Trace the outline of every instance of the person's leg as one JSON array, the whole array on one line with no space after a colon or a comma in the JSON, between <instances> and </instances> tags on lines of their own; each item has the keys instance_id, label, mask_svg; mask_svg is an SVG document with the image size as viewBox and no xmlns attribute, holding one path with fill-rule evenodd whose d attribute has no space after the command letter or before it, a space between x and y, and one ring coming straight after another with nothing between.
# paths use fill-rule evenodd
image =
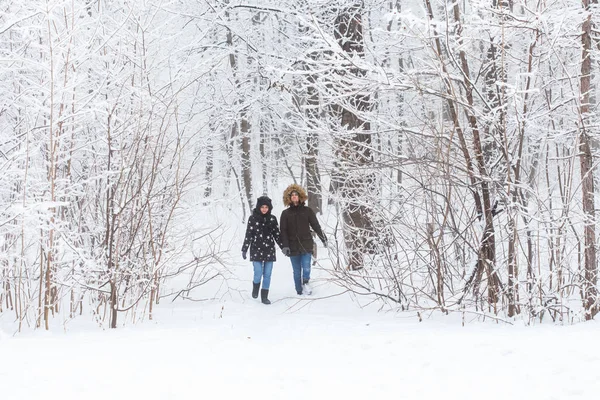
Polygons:
<instances>
[{"instance_id":1,"label":"person's leg","mask_svg":"<svg viewBox=\"0 0 600 400\"><path fill-rule=\"evenodd\" d=\"M312 288L309 283L311 270L311 253L306 253L301 255L302 280L303 286L303 293L307 295L312 294Z\"/></svg>"},{"instance_id":2,"label":"person's leg","mask_svg":"<svg viewBox=\"0 0 600 400\"><path fill-rule=\"evenodd\" d=\"M261 299L262 303L267 305L272 304L268 298L269 289L272 269L273 267L273 262L269 261L265 261L263 264L263 276L261 294Z\"/></svg>"},{"instance_id":3,"label":"person's leg","mask_svg":"<svg viewBox=\"0 0 600 400\"><path fill-rule=\"evenodd\" d=\"M270 287L271 276L273 268L273 262L271 261L266 261L264 262L263 275L262 284L262 288L268 290Z\"/></svg>"},{"instance_id":4,"label":"person's leg","mask_svg":"<svg viewBox=\"0 0 600 400\"><path fill-rule=\"evenodd\" d=\"M253 266L254 272L253 283L258 284L260 284L262 275L263 267L263 262L261 261L253 261Z\"/></svg>"},{"instance_id":5,"label":"person's leg","mask_svg":"<svg viewBox=\"0 0 600 400\"><path fill-rule=\"evenodd\" d=\"M293 271L294 282L296 291L298 294L302 294L301 268L301 258L300 254L295 256L290 256L290 260L292 265Z\"/></svg>"},{"instance_id":6,"label":"person's leg","mask_svg":"<svg viewBox=\"0 0 600 400\"><path fill-rule=\"evenodd\" d=\"M268 294L269 290L267 289L261 289L261 302L266 305L270 305L271 303L271 302L268 298Z\"/></svg>"},{"instance_id":7,"label":"person's leg","mask_svg":"<svg viewBox=\"0 0 600 400\"><path fill-rule=\"evenodd\" d=\"M304 283L308 282L310 280L311 268L311 253L304 253L300 256L300 260L302 272L302 276L303 282Z\"/></svg>"},{"instance_id":8,"label":"person's leg","mask_svg":"<svg viewBox=\"0 0 600 400\"><path fill-rule=\"evenodd\" d=\"M263 263L259 261L253 261L253 267L254 271L253 284L252 297L256 299L258 297L260 286L262 271L263 267L262 266Z\"/></svg>"}]
</instances>

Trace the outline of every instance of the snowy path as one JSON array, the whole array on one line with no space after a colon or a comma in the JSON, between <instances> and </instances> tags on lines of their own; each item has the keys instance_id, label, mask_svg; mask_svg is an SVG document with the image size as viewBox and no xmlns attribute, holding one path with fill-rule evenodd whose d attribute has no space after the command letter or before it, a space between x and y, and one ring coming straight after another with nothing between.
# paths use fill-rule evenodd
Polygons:
<instances>
[{"instance_id":1,"label":"snowy path","mask_svg":"<svg viewBox=\"0 0 600 400\"><path fill-rule=\"evenodd\" d=\"M211 398L268 399L502 399L596 399L600 394L600 324L595 322L565 327L556 326L526 327L474 322L463 328L455 317L436 316L419 324L412 314L378 314L373 311L359 308L345 296L310 302L287 297L291 278L280 274L274 282L271 299L278 301L268 307L260 304L245 291L225 301L210 303L182 303L175 306L163 305L158 320L112 331L84 330L38 332L12 337L0 334L0 378L1 398L6 400L29 399L189 399Z\"/></svg>"}]
</instances>

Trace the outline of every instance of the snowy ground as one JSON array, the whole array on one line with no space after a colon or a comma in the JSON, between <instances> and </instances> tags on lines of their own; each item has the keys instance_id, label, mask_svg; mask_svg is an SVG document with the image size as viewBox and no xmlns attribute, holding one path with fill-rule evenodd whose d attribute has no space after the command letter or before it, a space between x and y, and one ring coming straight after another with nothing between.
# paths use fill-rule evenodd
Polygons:
<instances>
[{"instance_id":1,"label":"snowy ground","mask_svg":"<svg viewBox=\"0 0 600 400\"><path fill-rule=\"evenodd\" d=\"M25 333L14 337L5 330L0 332L0 399L188 399L212 398L269 399L529 399L596 399L600 394L600 324L595 322L570 326L543 326L529 327L473 321L462 327L459 316L434 315L419 323L414 313L391 314L361 307L348 295L320 298L340 291L325 281L324 271L316 271L314 296L302 298L294 295L290 263L285 259L276 263L270 297L275 303L266 307L250 297L251 263L240 264L235 270L239 276L239 290L215 302L162 304L157 320L110 331L72 327L66 333L61 331Z\"/></svg>"}]
</instances>

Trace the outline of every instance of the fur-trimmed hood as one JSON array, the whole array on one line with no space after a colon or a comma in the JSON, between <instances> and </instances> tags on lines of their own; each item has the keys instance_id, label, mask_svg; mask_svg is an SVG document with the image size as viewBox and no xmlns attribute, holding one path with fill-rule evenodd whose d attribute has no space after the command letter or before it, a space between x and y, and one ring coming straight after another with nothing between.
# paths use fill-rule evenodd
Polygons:
<instances>
[{"instance_id":1,"label":"fur-trimmed hood","mask_svg":"<svg viewBox=\"0 0 600 400\"><path fill-rule=\"evenodd\" d=\"M296 184L290 184L285 190L283 194L283 200L284 206L288 207L292 204L291 201L291 195L294 191L298 193L299 199L299 204L304 204L308 199L306 192L300 185Z\"/></svg>"}]
</instances>

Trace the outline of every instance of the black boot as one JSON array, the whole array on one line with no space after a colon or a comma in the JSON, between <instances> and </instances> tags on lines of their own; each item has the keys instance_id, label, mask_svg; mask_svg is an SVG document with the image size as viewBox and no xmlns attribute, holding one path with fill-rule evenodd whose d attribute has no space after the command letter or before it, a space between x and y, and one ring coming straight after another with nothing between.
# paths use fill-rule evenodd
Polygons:
<instances>
[{"instance_id":1,"label":"black boot","mask_svg":"<svg viewBox=\"0 0 600 400\"><path fill-rule=\"evenodd\" d=\"M252 298L256 299L257 297L258 299L258 294L260 286L260 283L255 283L253 282Z\"/></svg>"},{"instance_id":2,"label":"black boot","mask_svg":"<svg viewBox=\"0 0 600 400\"><path fill-rule=\"evenodd\" d=\"M262 303L267 305L271 304L270 300L267 299L269 290L267 289L261 289L261 299Z\"/></svg>"}]
</instances>

